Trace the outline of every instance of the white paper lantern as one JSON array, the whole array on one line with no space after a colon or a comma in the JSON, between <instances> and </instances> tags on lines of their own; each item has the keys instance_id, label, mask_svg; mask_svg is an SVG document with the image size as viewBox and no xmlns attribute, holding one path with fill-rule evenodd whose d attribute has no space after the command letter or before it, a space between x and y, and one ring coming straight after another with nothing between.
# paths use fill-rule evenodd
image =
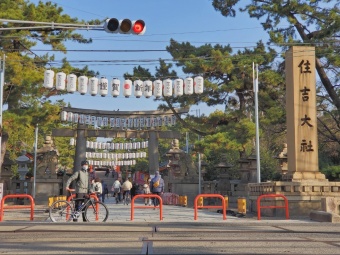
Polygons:
<instances>
[{"instance_id":1,"label":"white paper lantern","mask_svg":"<svg viewBox=\"0 0 340 255\"><path fill-rule=\"evenodd\" d=\"M104 78L106 77L101 77L103 78L100 78L98 85L99 89L99 94L103 97L105 97L108 93L108 79Z\"/></svg>"},{"instance_id":2,"label":"white paper lantern","mask_svg":"<svg viewBox=\"0 0 340 255\"><path fill-rule=\"evenodd\" d=\"M154 95L156 98L160 98L162 95L162 90L163 84L161 80L158 79L153 82L154 86L154 92L153 90Z\"/></svg>"},{"instance_id":3,"label":"white paper lantern","mask_svg":"<svg viewBox=\"0 0 340 255\"><path fill-rule=\"evenodd\" d=\"M103 126L105 127L109 126L108 119L108 117L103 117Z\"/></svg>"},{"instance_id":4,"label":"white paper lantern","mask_svg":"<svg viewBox=\"0 0 340 255\"><path fill-rule=\"evenodd\" d=\"M87 93L88 87L88 77L84 76L79 76L78 79L78 91L81 95L85 95Z\"/></svg>"},{"instance_id":5,"label":"white paper lantern","mask_svg":"<svg viewBox=\"0 0 340 255\"><path fill-rule=\"evenodd\" d=\"M127 159L129 158L129 153L125 153L124 155L126 160Z\"/></svg>"},{"instance_id":6,"label":"white paper lantern","mask_svg":"<svg viewBox=\"0 0 340 255\"><path fill-rule=\"evenodd\" d=\"M110 118L109 123L109 125L111 128L115 127L115 118Z\"/></svg>"},{"instance_id":7,"label":"white paper lantern","mask_svg":"<svg viewBox=\"0 0 340 255\"><path fill-rule=\"evenodd\" d=\"M136 142L136 148L139 149L140 149L141 145L141 143L140 142Z\"/></svg>"},{"instance_id":8,"label":"white paper lantern","mask_svg":"<svg viewBox=\"0 0 340 255\"><path fill-rule=\"evenodd\" d=\"M202 76L198 76L194 78L194 90L196 94L202 94L204 89L204 80Z\"/></svg>"},{"instance_id":9,"label":"white paper lantern","mask_svg":"<svg viewBox=\"0 0 340 255\"><path fill-rule=\"evenodd\" d=\"M120 95L120 80L116 78L113 78L111 82L111 86L112 88L111 93L113 97L116 97Z\"/></svg>"},{"instance_id":10,"label":"white paper lantern","mask_svg":"<svg viewBox=\"0 0 340 255\"><path fill-rule=\"evenodd\" d=\"M102 117L97 117L97 126L99 127L103 127L103 121Z\"/></svg>"},{"instance_id":11,"label":"white paper lantern","mask_svg":"<svg viewBox=\"0 0 340 255\"><path fill-rule=\"evenodd\" d=\"M88 141L86 141L86 148L89 148L90 144L90 142Z\"/></svg>"},{"instance_id":12,"label":"white paper lantern","mask_svg":"<svg viewBox=\"0 0 340 255\"><path fill-rule=\"evenodd\" d=\"M54 71L52 70L46 70L44 73L44 82L43 86L48 89L53 88L54 84L53 85L54 77Z\"/></svg>"},{"instance_id":13,"label":"white paper lantern","mask_svg":"<svg viewBox=\"0 0 340 255\"><path fill-rule=\"evenodd\" d=\"M178 97L183 95L183 85L184 83L182 79L178 78L179 79L175 79L174 82L174 96Z\"/></svg>"},{"instance_id":14,"label":"white paper lantern","mask_svg":"<svg viewBox=\"0 0 340 255\"><path fill-rule=\"evenodd\" d=\"M77 76L74 74L71 74L67 75L67 91L70 93L74 93L77 89Z\"/></svg>"},{"instance_id":15,"label":"white paper lantern","mask_svg":"<svg viewBox=\"0 0 340 255\"><path fill-rule=\"evenodd\" d=\"M86 158L90 158L89 153L90 155L90 152L86 152L85 154Z\"/></svg>"},{"instance_id":16,"label":"white paper lantern","mask_svg":"<svg viewBox=\"0 0 340 255\"><path fill-rule=\"evenodd\" d=\"M96 149L98 148L98 143L97 142L93 142L93 148Z\"/></svg>"},{"instance_id":17,"label":"white paper lantern","mask_svg":"<svg viewBox=\"0 0 340 255\"><path fill-rule=\"evenodd\" d=\"M85 124L89 124L87 125L91 124L91 116L90 115L86 115L85 118Z\"/></svg>"},{"instance_id":18,"label":"white paper lantern","mask_svg":"<svg viewBox=\"0 0 340 255\"><path fill-rule=\"evenodd\" d=\"M115 150L119 150L120 148L120 144L119 143L115 143Z\"/></svg>"},{"instance_id":19,"label":"white paper lantern","mask_svg":"<svg viewBox=\"0 0 340 255\"><path fill-rule=\"evenodd\" d=\"M163 93L164 97L172 96L173 92L172 80L170 79L165 79L163 82Z\"/></svg>"},{"instance_id":20,"label":"white paper lantern","mask_svg":"<svg viewBox=\"0 0 340 255\"><path fill-rule=\"evenodd\" d=\"M140 158L140 152L136 152L136 158Z\"/></svg>"},{"instance_id":21,"label":"white paper lantern","mask_svg":"<svg viewBox=\"0 0 340 255\"><path fill-rule=\"evenodd\" d=\"M70 146L74 146L75 144L75 140L76 139L72 138L70 140Z\"/></svg>"},{"instance_id":22,"label":"white paper lantern","mask_svg":"<svg viewBox=\"0 0 340 255\"><path fill-rule=\"evenodd\" d=\"M68 112L67 115L67 121L69 122L73 122L73 113L72 112Z\"/></svg>"},{"instance_id":23,"label":"white paper lantern","mask_svg":"<svg viewBox=\"0 0 340 255\"><path fill-rule=\"evenodd\" d=\"M79 114L78 113L74 113L73 116L73 121L74 123L78 123L79 118Z\"/></svg>"},{"instance_id":24,"label":"white paper lantern","mask_svg":"<svg viewBox=\"0 0 340 255\"><path fill-rule=\"evenodd\" d=\"M132 145L132 149L137 149L137 147L136 142L133 142Z\"/></svg>"},{"instance_id":25,"label":"white paper lantern","mask_svg":"<svg viewBox=\"0 0 340 255\"><path fill-rule=\"evenodd\" d=\"M80 124L84 124L85 122L85 115L83 114L79 114L79 122Z\"/></svg>"},{"instance_id":26,"label":"white paper lantern","mask_svg":"<svg viewBox=\"0 0 340 255\"><path fill-rule=\"evenodd\" d=\"M89 160L89 164L92 165L93 165L93 160Z\"/></svg>"},{"instance_id":27,"label":"white paper lantern","mask_svg":"<svg viewBox=\"0 0 340 255\"><path fill-rule=\"evenodd\" d=\"M123 95L127 98L131 96L132 92L132 81L128 79L124 81L123 91Z\"/></svg>"},{"instance_id":28,"label":"white paper lantern","mask_svg":"<svg viewBox=\"0 0 340 255\"><path fill-rule=\"evenodd\" d=\"M189 77L185 79L184 82L184 92L186 95L190 95L193 94L193 79Z\"/></svg>"},{"instance_id":29,"label":"white paper lantern","mask_svg":"<svg viewBox=\"0 0 340 255\"><path fill-rule=\"evenodd\" d=\"M126 119L125 118L121 118L120 123L121 126L124 130L126 127Z\"/></svg>"},{"instance_id":30,"label":"white paper lantern","mask_svg":"<svg viewBox=\"0 0 340 255\"><path fill-rule=\"evenodd\" d=\"M94 77L91 77L89 80L89 92L91 95L92 96L96 96L98 93L98 78Z\"/></svg>"},{"instance_id":31,"label":"white paper lantern","mask_svg":"<svg viewBox=\"0 0 340 255\"><path fill-rule=\"evenodd\" d=\"M91 116L91 124L92 126L96 126L97 122L97 117L95 116Z\"/></svg>"},{"instance_id":32,"label":"white paper lantern","mask_svg":"<svg viewBox=\"0 0 340 255\"><path fill-rule=\"evenodd\" d=\"M94 148L93 141L89 141L89 148L92 148L90 149Z\"/></svg>"},{"instance_id":33,"label":"white paper lantern","mask_svg":"<svg viewBox=\"0 0 340 255\"><path fill-rule=\"evenodd\" d=\"M133 84L134 84L134 95L136 98L140 98L143 94L143 82L140 80L135 80Z\"/></svg>"},{"instance_id":34,"label":"white paper lantern","mask_svg":"<svg viewBox=\"0 0 340 255\"><path fill-rule=\"evenodd\" d=\"M118 128L120 128L121 124L121 119L117 117L116 120L116 124L114 125Z\"/></svg>"},{"instance_id":35,"label":"white paper lantern","mask_svg":"<svg viewBox=\"0 0 340 255\"><path fill-rule=\"evenodd\" d=\"M67 115L68 115L66 111L62 111L61 114L61 121L67 121Z\"/></svg>"},{"instance_id":36,"label":"white paper lantern","mask_svg":"<svg viewBox=\"0 0 340 255\"><path fill-rule=\"evenodd\" d=\"M59 90L65 90L66 86L66 74L63 72L58 72L56 75L56 89Z\"/></svg>"},{"instance_id":37,"label":"white paper lantern","mask_svg":"<svg viewBox=\"0 0 340 255\"><path fill-rule=\"evenodd\" d=\"M152 82L150 80L146 80L145 82L144 80L143 87L143 93L144 97L149 98L152 96Z\"/></svg>"}]
</instances>

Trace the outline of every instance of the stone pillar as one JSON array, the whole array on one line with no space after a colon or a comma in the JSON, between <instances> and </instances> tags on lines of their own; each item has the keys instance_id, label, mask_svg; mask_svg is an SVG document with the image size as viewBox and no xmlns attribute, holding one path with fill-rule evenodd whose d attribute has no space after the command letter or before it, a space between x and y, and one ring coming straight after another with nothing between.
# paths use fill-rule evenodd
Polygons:
<instances>
[{"instance_id":1,"label":"stone pillar","mask_svg":"<svg viewBox=\"0 0 340 255\"><path fill-rule=\"evenodd\" d=\"M288 163L288 178L293 180L320 179L325 179L325 176L319 172L318 159L317 119L316 114L316 86L315 53L315 47L294 46L286 52L285 60L286 82L286 96L287 118L287 147L289 152Z\"/></svg>"},{"instance_id":2,"label":"stone pillar","mask_svg":"<svg viewBox=\"0 0 340 255\"><path fill-rule=\"evenodd\" d=\"M78 122L77 131L76 143L75 156L73 172L75 172L80 169L81 165L81 161L85 160L86 158L86 125L84 124L79 124Z\"/></svg>"},{"instance_id":3,"label":"stone pillar","mask_svg":"<svg viewBox=\"0 0 340 255\"><path fill-rule=\"evenodd\" d=\"M158 143L158 139L156 131L149 131L148 153L149 155L149 173L150 175L154 175L155 173L155 171L159 171L159 158Z\"/></svg>"}]
</instances>

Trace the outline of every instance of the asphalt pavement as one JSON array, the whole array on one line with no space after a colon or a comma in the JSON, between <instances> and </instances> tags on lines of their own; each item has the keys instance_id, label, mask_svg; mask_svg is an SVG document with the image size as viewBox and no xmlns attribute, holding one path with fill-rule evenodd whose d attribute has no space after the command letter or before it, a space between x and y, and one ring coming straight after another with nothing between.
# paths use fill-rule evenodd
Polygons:
<instances>
[{"instance_id":1,"label":"asphalt pavement","mask_svg":"<svg viewBox=\"0 0 340 255\"><path fill-rule=\"evenodd\" d=\"M3 220L0 224L0 254L314 254L340 254L340 223L324 223L314 222L307 218L297 218L291 219L262 217L260 222L255 215L247 215L243 217L228 216L224 221L222 215L215 210L199 209L197 221L194 217L194 209L170 205L163 205L163 217L161 221L159 208L153 211L153 207L145 209L135 208L133 220L131 220L131 205L115 204L112 197L105 201L109 209L109 217L107 222L101 223L74 222L66 223L55 223L51 222L46 211L46 207L36 206L33 222L29 220L29 210L5 210ZM142 201L138 201L138 206L142 205Z\"/></svg>"}]
</instances>

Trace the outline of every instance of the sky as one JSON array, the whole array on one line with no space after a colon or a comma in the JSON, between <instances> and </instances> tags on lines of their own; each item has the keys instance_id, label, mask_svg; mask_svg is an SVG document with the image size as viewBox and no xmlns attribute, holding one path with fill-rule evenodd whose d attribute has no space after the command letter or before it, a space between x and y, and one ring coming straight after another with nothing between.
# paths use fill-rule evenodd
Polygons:
<instances>
[{"instance_id":1,"label":"sky","mask_svg":"<svg viewBox=\"0 0 340 255\"><path fill-rule=\"evenodd\" d=\"M133 68L139 65L148 69L153 74L160 58L171 61L171 55L165 51L159 51L151 52L146 50L165 50L169 43L171 38L179 42L189 42L195 46L199 46L208 43L213 45L218 43L224 45L230 44L235 52L248 47L254 47L257 41L262 40L266 41L268 37L261 27L260 22L255 19L250 19L246 13L238 13L236 18L225 18L211 6L211 0L126 0L122 1L114 0L102 0L98 1L88 0L54 0L53 2L64 9L64 13L82 20L114 18L123 19L127 18L132 20L141 19L146 22L146 33L138 36L134 35L112 34L102 31L89 30L82 31L78 30L84 37L93 39L93 43L87 44L66 43L68 50L87 50L79 52L70 51L66 54L55 53L57 62L66 57L74 66L81 67L88 64L89 69L99 72L100 76L105 76L109 81L113 78L119 78L123 82L123 73L132 73ZM128 99L121 95L115 99L110 95L103 97L97 96L93 97L88 94L83 96L77 92L61 97L55 97L56 101L62 98L67 102L71 102L72 107L78 108L102 110L138 111L145 110L156 110L159 104L151 98L147 99L143 97L139 98L132 96ZM192 114L198 113L207 115L217 109L223 110L223 106L217 107L209 107L203 104L191 107ZM179 77L185 78L186 76L181 69L175 68ZM137 52L111 52L107 50L132 50ZM39 44L35 49L44 49ZM36 3L39 1L31 0L30 2ZM100 53L96 50L105 50ZM109 63L100 62L109 60ZM36 52L41 55L44 52Z\"/></svg>"}]
</instances>

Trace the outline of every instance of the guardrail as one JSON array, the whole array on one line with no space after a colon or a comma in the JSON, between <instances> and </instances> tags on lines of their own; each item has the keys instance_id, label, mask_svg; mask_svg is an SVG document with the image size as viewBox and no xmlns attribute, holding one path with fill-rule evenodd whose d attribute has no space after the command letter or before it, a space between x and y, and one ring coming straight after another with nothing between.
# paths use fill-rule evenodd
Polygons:
<instances>
[{"instance_id":1,"label":"guardrail","mask_svg":"<svg viewBox=\"0 0 340 255\"><path fill-rule=\"evenodd\" d=\"M158 195L154 194L141 194L133 196L133 197L131 201L131 222L134 218L134 210L135 208L144 209L150 209L159 208L160 212L160 221L164 220L163 219L163 202L162 198ZM157 207L145 205L143 206L135 206L135 200L139 198L155 198L159 199L159 206Z\"/></svg>"},{"instance_id":2,"label":"guardrail","mask_svg":"<svg viewBox=\"0 0 340 255\"><path fill-rule=\"evenodd\" d=\"M258 220L262 219L261 218L261 209L264 208L285 208L286 219L289 219L288 199L283 195L279 194L263 194L265 195L260 195L257 199L257 204L258 216ZM264 198L277 198L275 197L279 197L284 199L285 205L283 206L278 206L274 205L270 206L261 206L261 199Z\"/></svg>"},{"instance_id":3,"label":"guardrail","mask_svg":"<svg viewBox=\"0 0 340 255\"><path fill-rule=\"evenodd\" d=\"M194 201L194 220L197 220L197 209L201 208L205 208L222 209L223 219L224 220L226 220L226 204L225 200L223 196L219 194L199 194L201 195L197 195ZM220 198L222 202L222 206L218 206L206 205L198 206L198 199L202 197L203 199L204 197L213 198Z\"/></svg>"},{"instance_id":4,"label":"guardrail","mask_svg":"<svg viewBox=\"0 0 340 255\"><path fill-rule=\"evenodd\" d=\"M23 194L10 194L12 195L7 195L3 197L1 201L0 216L0 223L3 219L4 215L4 209L23 209L30 208L30 220L33 221L34 219L34 205L35 205L33 197L31 195ZM9 205L5 206L4 203L7 198L28 198L30 201L30 205Z\"/></svg>"}]
</instances>

